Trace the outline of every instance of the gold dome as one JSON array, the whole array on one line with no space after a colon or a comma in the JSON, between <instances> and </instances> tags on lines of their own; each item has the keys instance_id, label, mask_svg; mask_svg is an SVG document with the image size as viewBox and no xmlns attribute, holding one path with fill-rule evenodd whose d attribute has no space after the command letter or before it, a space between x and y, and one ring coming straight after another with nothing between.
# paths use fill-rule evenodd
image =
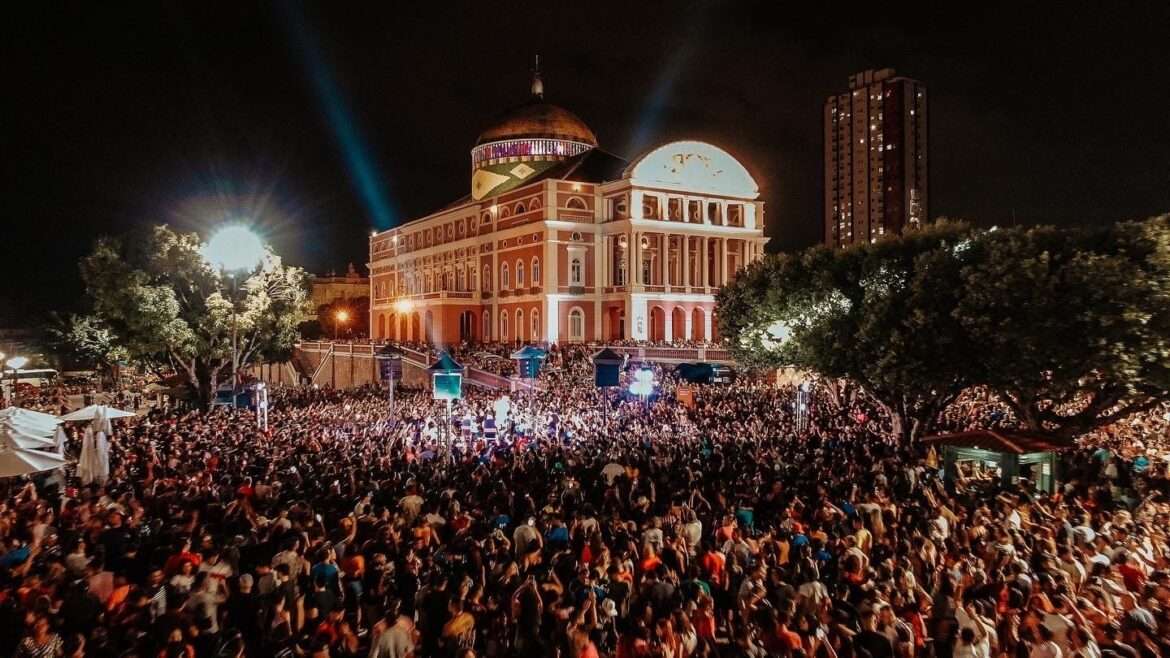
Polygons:
<instances>
[{"instance_id":1,"label":"gold dome","mask_svg":"<svg viewBox=\"0 0 1170 658\"><path fill-rule=\"evenodd\" d=\"M564 140L584 143L595 147L598 143L596 137L590 128L574 114L558 106L543 102L535 97L532 101L507 112L479 135L476 145L505 140L539 138Z\"/></svg>"}]
</instances>

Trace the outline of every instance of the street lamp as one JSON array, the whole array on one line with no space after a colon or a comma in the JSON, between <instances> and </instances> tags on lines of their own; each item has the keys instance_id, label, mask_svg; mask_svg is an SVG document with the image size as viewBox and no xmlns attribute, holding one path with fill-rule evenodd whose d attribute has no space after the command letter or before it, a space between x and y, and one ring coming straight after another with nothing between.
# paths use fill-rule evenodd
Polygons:
<instances>
[{"instance_id":1,"label":"street lamp","mask_svg":"<svg viewBox=\"0 0 1170 658\"><path fill-rule=\"evenodd\" d=\"M18 371L28 363L28 359L21 356L14 356L6 361L6 366L12 370L12 403L15 407L18 403L18 390L17 386L18 382ZM0 354L0 358L2 358L3 354Z\"/></svg>"},{"instance_id":2,"label":"street lamp","mask_svg":"<svg viewBox=\"0 0 1170 658\"><path fill-rule=\"evenodd\" d=\"M232 333L231 337L232 357L232 407L236 408L236 389L238 377L239 357L237 329L238 314L235 297L238 290L236 274L254 270L261 264L266 254L266 249L258 236L246 226L236 224L224 226L214 233L201 250L201 254L207 262L219 268L222 275L230 277L232 282L231 298L232 312Z\"/></svg>"},{"instance_id":3,"label":"street lamp","mask_svg":"<svg viewBox=\"0 0 1170 658\"><path fill-rule=\"evenodd\" d=\"M343 309L338 309L334 315L334 340L338 340L338 335L339 325L343 325L349 321L349 314L347 310Z\"/></svg>"}]
</instances>

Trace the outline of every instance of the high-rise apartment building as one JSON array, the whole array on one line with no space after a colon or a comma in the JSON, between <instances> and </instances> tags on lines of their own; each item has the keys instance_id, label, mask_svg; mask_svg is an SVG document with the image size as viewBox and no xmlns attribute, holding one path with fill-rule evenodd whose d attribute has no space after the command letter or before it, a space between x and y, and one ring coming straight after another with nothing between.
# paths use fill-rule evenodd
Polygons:
<instances>
[{"instance_id":1,"label":"high-rise apartment building","mask_svg":"<svg viewBox=\"0 0 1170 658\"><path fill-rule=\"evenodd\" d=\"M840 247L864 241L875 241L884 235L919 226L928 220L928 174L927 99L925 86L919 81L896 75L893 69L868 70L849 77L849 91L829 97L824 106L824 241L829 246Z\"/></svg>"}]
</instances>

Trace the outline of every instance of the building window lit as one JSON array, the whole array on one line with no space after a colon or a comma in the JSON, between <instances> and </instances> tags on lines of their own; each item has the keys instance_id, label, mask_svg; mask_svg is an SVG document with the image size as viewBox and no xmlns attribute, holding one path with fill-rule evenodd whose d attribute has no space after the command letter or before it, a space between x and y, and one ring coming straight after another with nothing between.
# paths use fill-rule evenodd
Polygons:
<instances>
[{"instance_id":1,"label":"building window lit","mask_svg":"<svg viewBox=\"0 0 1170 658\"><path fill-rule=\"evenodd\" d=\"M571 260L570 267L570 286L583 286L583 265L582 261L579 257L575 257Z\"/></svg>"},{"instance_id":2,"label":"building window lit","mask_svg":"<svg viewBox=\"0 0 1170 658\"><path fill-rule=\"evenodd\" d=\"M532 260L531 268L532 286L541 286L541 281L540 260L535 257Z\"/></svg>"},{"instance_id":3,"label":"building window lit","mask_svg":"<svg viewBox=\"0 0 1170 658\"><path fill-rule=\"evenodd\" d=\"M583 310L579 307L573 307L568 314L569 334L569 340L575 342L580 342L584 340L584 334L585 318Z\"/></svg>"},{"instance_id":4,"label":"building window lit","mask_svg":"<svg viewBox=\"0 0 1170 658\"><path fill-rule=\"evenodd\" d=\"M539 310L534 307L530 313L531 332L530 335L531 340L538 340L540 336L539 327Z\"/></svg>"},{"instance_id":5,"label":"building window lit","mask_svg":"<svg viewBox=\"0 0 1170 658\"><path fill-rule=\"evenodd\" d=\"M525 271L523 262L521 260L517 260L515 266L516 287L521 288L525 286Z\"/></svg>"},{"instance_id":6,"label":"building window lit","mask_svg":"<svg viewBox=\"0 0 1170 658\"><path fill-rule=\"evenodd\" d=\"M502 310L500 318L500 340L504 341L508 340L508 310Z\"/></svg>"}]
</instances>

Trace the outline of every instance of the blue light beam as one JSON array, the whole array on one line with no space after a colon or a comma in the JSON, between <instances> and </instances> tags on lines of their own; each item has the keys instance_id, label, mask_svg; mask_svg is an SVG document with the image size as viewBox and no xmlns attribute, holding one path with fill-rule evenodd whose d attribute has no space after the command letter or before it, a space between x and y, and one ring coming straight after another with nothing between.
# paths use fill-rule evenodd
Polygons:
<instances>
[{"instance_id":1,"label":"blue light beam","mask_svg":"<svg viewBox=\"0 0 1170 658\"><path fill-rule=\"evenodd\" d=\"M328 126L339 145L350 180L377 229L384 230L397 223L397 211L392 208L383 185L384 181L374 156L369 150L353 115L325 60L317 35L307 23L302 6L297 2L288 1L279 3L290 37L302 60L326 118Z\"/></svg>"}]
</instances>

